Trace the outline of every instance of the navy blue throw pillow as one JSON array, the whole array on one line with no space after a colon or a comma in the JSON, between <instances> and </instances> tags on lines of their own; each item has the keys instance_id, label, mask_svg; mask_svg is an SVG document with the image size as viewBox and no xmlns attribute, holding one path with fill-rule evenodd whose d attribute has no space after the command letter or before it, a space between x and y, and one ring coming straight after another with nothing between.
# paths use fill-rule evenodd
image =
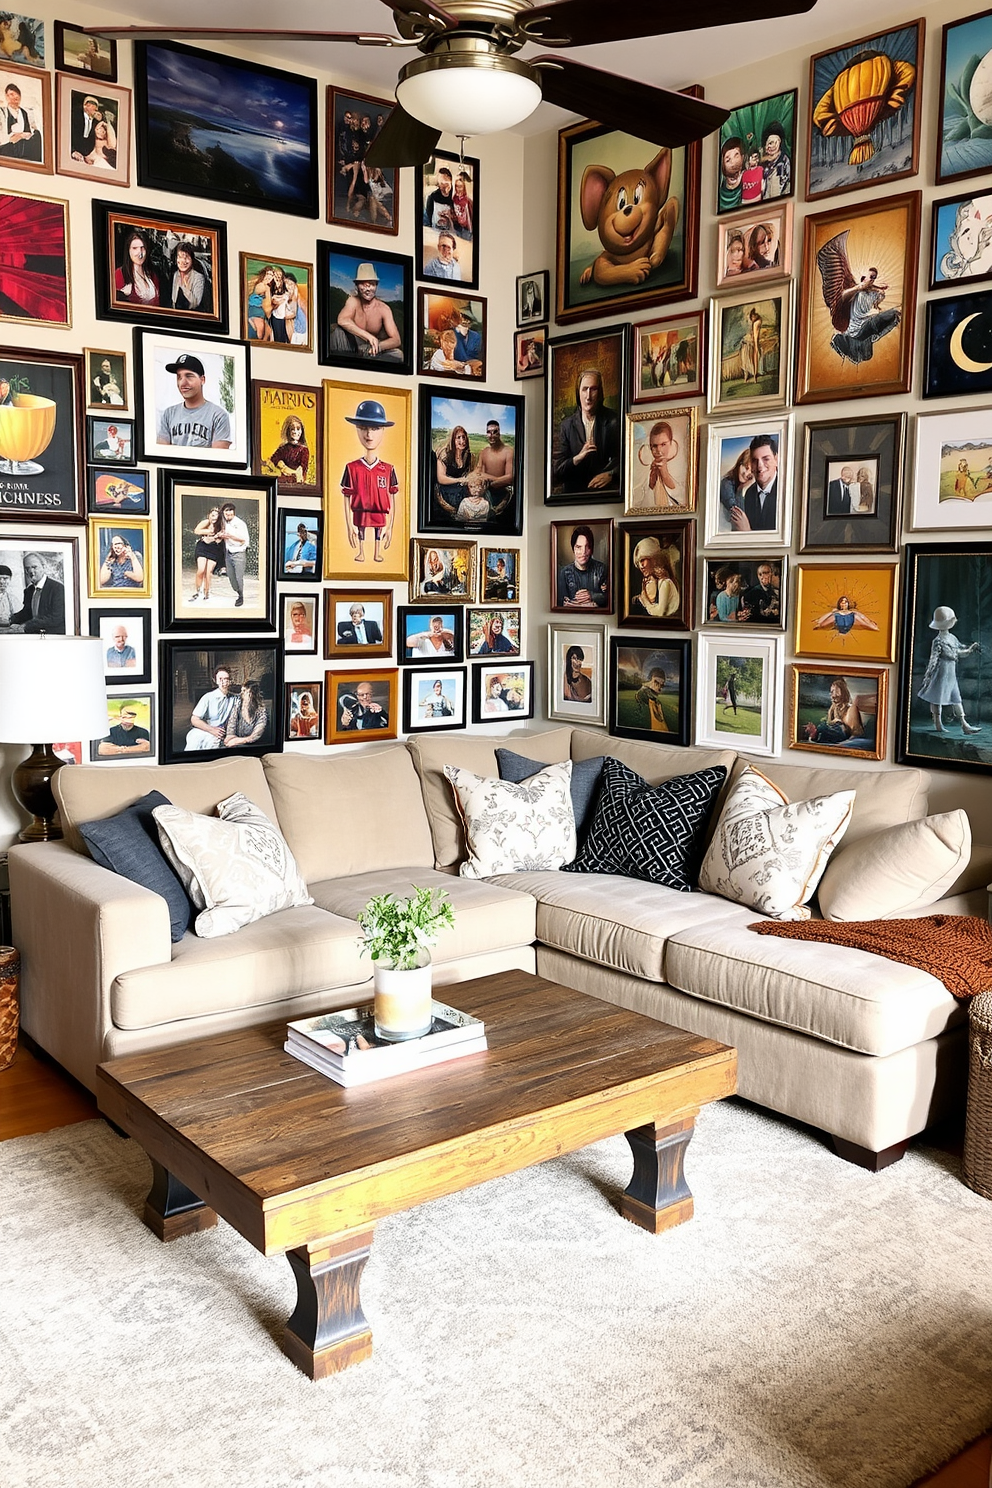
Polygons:
<instances>
[{"instance_id":1,"label":"navy blue throw pillow","mask_svg":"<svg viewBox=\"0 0 992 1488\"><path fill-rule=\"evenodd\" d=\"M172 804L161 792L153 790L114 816L80 825L79 830L94 860L100 865L158 894L166 900L169 910L172 942L181 940L191 921L191 906L183 884L162 852L156 824L152 814L153 808Z\"/></svg>"},{"instance_id":2,"label":"navy blue throw pillow","mask_svg":"<svg viewBox=\"0 0 992 1488\"><path fill-rule=\"evenodd\" d=\"M577 840L581 844L591 819L602 772L604 757L600 756L580 761L573 761L570 787L573 813L575 821ZM496 748L496 755L500 779L513 783L520 783L547 767L547 762L534 761L505 748Z\"/></svg>"}]
</instances>

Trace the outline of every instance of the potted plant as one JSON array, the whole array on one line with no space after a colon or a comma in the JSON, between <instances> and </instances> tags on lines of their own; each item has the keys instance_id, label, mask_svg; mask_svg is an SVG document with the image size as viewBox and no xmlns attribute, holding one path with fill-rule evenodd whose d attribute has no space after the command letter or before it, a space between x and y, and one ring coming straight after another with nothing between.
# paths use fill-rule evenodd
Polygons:
<instances>
[{"instance_id":1,"label":"potted plant","mask_svg":"<svg viewBox=\"0 0 992 1488\"><path fill-rule=\"evenodd\" d=\"M420 888L411 896L401 900L389 893L371 897L357 918L363 933L359 949L373 958L376 1034L390 1042L423 1036L429 1031L432 1020L431 994L432 986L431 949L442 927L454 925L454 911L445 889Z\"/></svg>"}]
</instances>

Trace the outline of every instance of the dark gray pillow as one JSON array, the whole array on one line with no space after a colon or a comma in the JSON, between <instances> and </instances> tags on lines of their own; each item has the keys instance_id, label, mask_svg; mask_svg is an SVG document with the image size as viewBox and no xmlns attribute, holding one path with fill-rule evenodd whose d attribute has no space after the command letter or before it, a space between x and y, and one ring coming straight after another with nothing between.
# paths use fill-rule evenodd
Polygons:
<instances>
[{"instance_id":1,"label":"dark gray pillow","mask_svg":"<svg viewBox=\"0 0 992 1488\"><path fill-rule=\"evenodd\" d=\"M191 905L181 881L162 852L152 811L155 807L172 804L160 791L152 791L114 816L80 825L79 830L94 860L100 865L158 894L166 900L169 910L172 942L181 940L191 921Z\"/></svg>"},{"instance_id":2,"label":"dark gray pillow","mask_svg":"<svg viewBox=\"0 0 992 1488\"><path fill-rule=\"evenodd\" d=\"M571 786L571 798L578 842L581 844L591 819L605 758L600 756L572 763ZM505 748L496 748L496 755L500 779L519 784L547 767L548 762L534 761Z\"/></svg>"}]
</instances>

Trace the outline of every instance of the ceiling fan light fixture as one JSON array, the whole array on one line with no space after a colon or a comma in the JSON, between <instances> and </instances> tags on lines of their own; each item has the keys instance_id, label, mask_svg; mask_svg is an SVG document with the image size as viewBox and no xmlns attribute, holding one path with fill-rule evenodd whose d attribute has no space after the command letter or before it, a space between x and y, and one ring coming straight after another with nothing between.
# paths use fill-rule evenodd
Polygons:
<instances>
[{"instance_id":1,"label":"ceiling fan light fixture","mask_svg":"<svg viewBox=\"0 0 992 1488\"><path fill-rule=\"evenodd\" d=\"M396 90L397 101L406 112L423 123L455 135L482 135L510 129L531 115L543 98L536 70L519 60L488 49L471 51L442 48L409 62L400 72Z\"/></svg>"}]
</instances>

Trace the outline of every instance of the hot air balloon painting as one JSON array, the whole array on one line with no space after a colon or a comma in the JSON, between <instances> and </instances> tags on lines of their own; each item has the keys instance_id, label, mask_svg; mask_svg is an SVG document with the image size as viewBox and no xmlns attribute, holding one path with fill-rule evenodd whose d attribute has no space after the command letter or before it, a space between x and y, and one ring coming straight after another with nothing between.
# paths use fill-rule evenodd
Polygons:
<instances>
[{"instance_id":1,"label":"hot air balloon painting","mask_svg":"<svg viewBox=\"0 0 992 1488\"><path fill-rule=\"evenodd\" d=\"M808 135L807 198L818 198L917 173L918 168L922 66L924 21L920 21L816 55L811 60L811 112Z\"/></svg>"}]
</instances>

